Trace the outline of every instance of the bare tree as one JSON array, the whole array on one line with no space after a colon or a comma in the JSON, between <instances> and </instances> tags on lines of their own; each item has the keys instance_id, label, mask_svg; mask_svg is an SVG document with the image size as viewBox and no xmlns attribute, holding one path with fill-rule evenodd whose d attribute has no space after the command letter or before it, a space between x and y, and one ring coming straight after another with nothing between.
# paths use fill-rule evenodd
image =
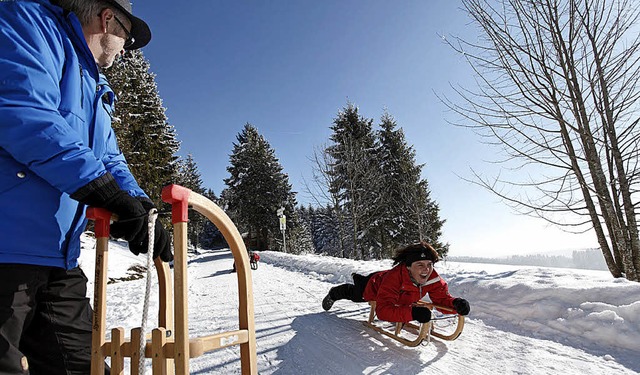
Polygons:
<instances>
[{"instance_id":1,"label":"bare tree","mask_svg":"<svg viewBox=\"0 0 640 375\"><path fill-rule=\"evenodd\" d=\"M329 145L324 145L314 149L313 155L310 159L312 166L312 179L311 183L304 181L305 190L315 202L317 206L332 206L338 222L338 237L339 253L342 258L346 258L345 250L347 246L345 242L345 221L343 208L337 191L330 188L334 182L335 177L331 173L331 165L335 164L335 160L327 151Z\"/></svg>"},{"instance_id":2,"label":"bare tree","mask_svg":"<svg viewBox=\"0 0 640 375\"><path fill-rule=\"evenodd\" d=\"M464 118L456 124L470 127L503 150L505 157L495 161L503 164L501 175L486 177L474 171L474 181L497 194L523 213L541 217L572 232L594 230L608 268L613 276L640 282L640 267L637 206L638 202L639 101L640 93L640 36L638 24L640 5L637 0L463 0L463 5L482 33L477 42L455 38L447 42L465 57L477 76L477 89L454 88L461 100L454 102L443 96L444 103ZM530 173L526 179L520 178L522 171Z\"/></svg>"}]
</instances>

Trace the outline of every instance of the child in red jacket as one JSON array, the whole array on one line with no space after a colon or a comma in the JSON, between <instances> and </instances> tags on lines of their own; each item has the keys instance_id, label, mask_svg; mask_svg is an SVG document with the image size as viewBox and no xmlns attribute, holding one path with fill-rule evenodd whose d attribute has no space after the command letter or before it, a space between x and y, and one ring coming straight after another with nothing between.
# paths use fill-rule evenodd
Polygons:
<instances>
[{"instance_id":1,"label":"child in red jacket","mask_svg":"<svg viewBox=\"0 0 640 375\"><path fill-rule=\"evenodd\" d=\"M452 297L449 293L447 284L434 269L433 265L439 260L439 256L432 246L423 241L397 250L394 258L394 267L389 270L376 272L367 276L352 274L354 283L337 286L332 288L322 302L323 309L328 311L336 300L348 299L354 302L376 301L376 313L379 319L392 322L407 322L415 320L421 323L428 322L431 318L431 312L428 308L413 305L428 293L432 303L453 309L461 315L467 315L470 310L469 302L464 299Z\"/></svg>"}]
</instances>

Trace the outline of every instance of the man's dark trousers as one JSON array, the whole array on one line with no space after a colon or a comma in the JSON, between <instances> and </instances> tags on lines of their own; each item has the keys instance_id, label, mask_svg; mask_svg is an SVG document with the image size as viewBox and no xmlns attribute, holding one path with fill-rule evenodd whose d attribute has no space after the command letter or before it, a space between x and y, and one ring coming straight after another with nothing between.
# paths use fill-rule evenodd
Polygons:
<instances>
[{"instance_id":1,"label":"man's dark trousers","mask_svg":"<svg viewBox=\"0 0 640 375\"><path fill-rule=\"evenodd\" d=\"M86 296L87 278L79 267L69 270L53 267L17 264L0 264L0 374L61 375L85 375L90 373L91 350L91 333L92 309Z\"/></svg>"}]
</instances>

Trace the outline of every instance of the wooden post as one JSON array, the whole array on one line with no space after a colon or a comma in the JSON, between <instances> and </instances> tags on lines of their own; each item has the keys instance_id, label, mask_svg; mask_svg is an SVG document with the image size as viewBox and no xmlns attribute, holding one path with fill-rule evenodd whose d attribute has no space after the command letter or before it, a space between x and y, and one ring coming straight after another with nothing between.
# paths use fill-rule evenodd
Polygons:
<instances>
[{"instance_id":1,"label":"wooden post","mask_svg":"<svg viewBox=\"0 0 640 375\"><path fill-rule=\"evenodd\" d=\"M373 323L376 313L375 314L376 306L376 302L374 301L369 301L369 303L370 307L371 307L368 321L369 323Z\"/></svg>"},{"instance_id":2,"label":"wooden post","mask_svg":"<svg viewBox=\"0 0 640 375\"><path fill-rule=\"evenodd\" d=\"M124 375L124 356L122 351L122 347L125 341L125 333L124 328L120 327L111 329L111 354L111 375Z\"/></svg>"},{"instance_id":3,"label":"wooden post","mask_svg":"<svg viewBox=\"0 0 640 375\"><path fill-rule=\"evenodd\" d=\"M146 339L141 337L142 329L138 327L131 330L131 356L130 354L131 360L131 372L130 370L131 375L139 375L139 359L141 355L144 359L144 353L140 353L140 346L141 340Z\"/></svg>"},{"instance_id":4,"label":"wooden post","mask_svg":"<svg viewBox=\"0 0 640 375\"><path fill-rule=\"evenodd\" d=\"M153 260L157 271L159 291L159 302L158 323L160 327L166 328L169 332L169 337L173 337L174 321L173 294L173 289L171 279L171 273L168 264L164 262L158 257Z\"/></svg>"},{"instance_id":5,"label":"wooden post","mask_svg":"<svg viewBox=\"0 0 640 375\"><path fill-rule=\"evenodd\" d=\"M166 330L163 328L157 328L152 331L152 350L151 354L152 358L152 371L153 375L167 375L167 370L168 366L167 359L164 354L164 346L166 343Z\"/></svg>"},{"instance_id":6,"label":"wooden post","mask_svg":"<svg viewBox=\"0 0 640 375\"><path fill-rule=\"evenodd\" d=\"M96 251L94 290L92 325L91 371L91 375L104 375L105 366L104 361L105 354L103 348L106 341L104 335L106 323L106 296L107 274L108 247L111 213L103 209L90 208L87 212L87 217L95 221Z\"/></svg>"},{"instance_id":7,"label":"wooden post","mask_svg":"<svg viewBox=\"0 0 640 375\"><path fill-rule=\"evenodd\" d=\"M395 330L394 334L396 335L399 335L403 328L404 324L400 322L396 322L395 326Z\"/></svg>"},{"instance_id":8,"label":"wooden post","mask_svg":"<svg viewBox=\"0 0 640 375\"><path fill-rule=\"evenodd\" d=\"M187 275L187 233L188 211L188 200L191 193L189 189L174 184L164 188L162 192L162 199L166 202L172 204L172 222L174 229L174 298L175 302L174 307L175 326L174 339L175 344L174 349L174 355L176 374L181 375L189 375L189 349L187 292L188 294Z\"/></svg>"},{"instance_id":9,"label":"wooden post","mask_svg":"<svg viewBox=\"0 0 640 375\"><path fill-rule=\"evenodd\" d=\"M171 280L171 272L167 263L163 262L159 257L153 261L156 267L159 284L159 307L158 324L160 329L164 329L164 342L169 341L173 341L175 336L174 317L174 304L173 283ZM173 357L169 358L165 357L166 369L166 375L175 375L175 369Z\"/></svg>"},{"instance_id":10,"label":"wooden post","mask_svg":"<svg viewBox=\"0 0 640 375\"><path fill-rule=\"evenodd\" d=\"M189 375L189 348L188 325L188 309L187 260L186 252L187 246L187 222L178 222L174 224L174 247L175 251L174 258L174 262L175 316L175 349L174 356L176 368L176 374L181 375Z\"/></svg>"}]
</instances>

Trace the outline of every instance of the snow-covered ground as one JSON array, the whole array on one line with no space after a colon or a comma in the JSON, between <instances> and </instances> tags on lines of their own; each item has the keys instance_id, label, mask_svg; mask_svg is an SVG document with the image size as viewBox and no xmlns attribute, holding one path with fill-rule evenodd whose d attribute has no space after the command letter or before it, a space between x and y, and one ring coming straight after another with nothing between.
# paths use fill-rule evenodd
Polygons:
<instances>
[{"instance_id":1,"label":"snow-covered ground","mask_svg":"<svg viewBox=\"0 0 640 375\"><path fill-rule=\"evenodd\" d=\"M437 263L436 268L449 283L451 295L467 298L472 306L462 334L456 341L443 342L436 339L415 348L406 347L364 326L369 311L368 305L339 300L328 313L321 309L321 300L332 286L349 281L351 272L367 273L392 267L390 261L357 261L312 255L297 256L268 251L260 253L259 269L252 271L259 374L266 374L507 374L636 374L640 372L640 284L620 279L612 279L608 272L565 269L445 262ZM190 336L203 336L238 328L237 275L231 272L232 258L228 250L204 251L190 258L188 267ZM144 280L114 282L108 285L107 322L108 327L122 326L127 330L141 325ZM218 350L190 360L191 374L240 374L239 348L235 346ZM129 266L143 263L146 258L133 256L122 242L110 242L109 278L126 279ZM95 240L84 235L81 264L88 277L92 280ZM149 326L155 326L158 293L152 293ZM149 362L147 374L151 373Z\"/></svg>"}]
</instances>

